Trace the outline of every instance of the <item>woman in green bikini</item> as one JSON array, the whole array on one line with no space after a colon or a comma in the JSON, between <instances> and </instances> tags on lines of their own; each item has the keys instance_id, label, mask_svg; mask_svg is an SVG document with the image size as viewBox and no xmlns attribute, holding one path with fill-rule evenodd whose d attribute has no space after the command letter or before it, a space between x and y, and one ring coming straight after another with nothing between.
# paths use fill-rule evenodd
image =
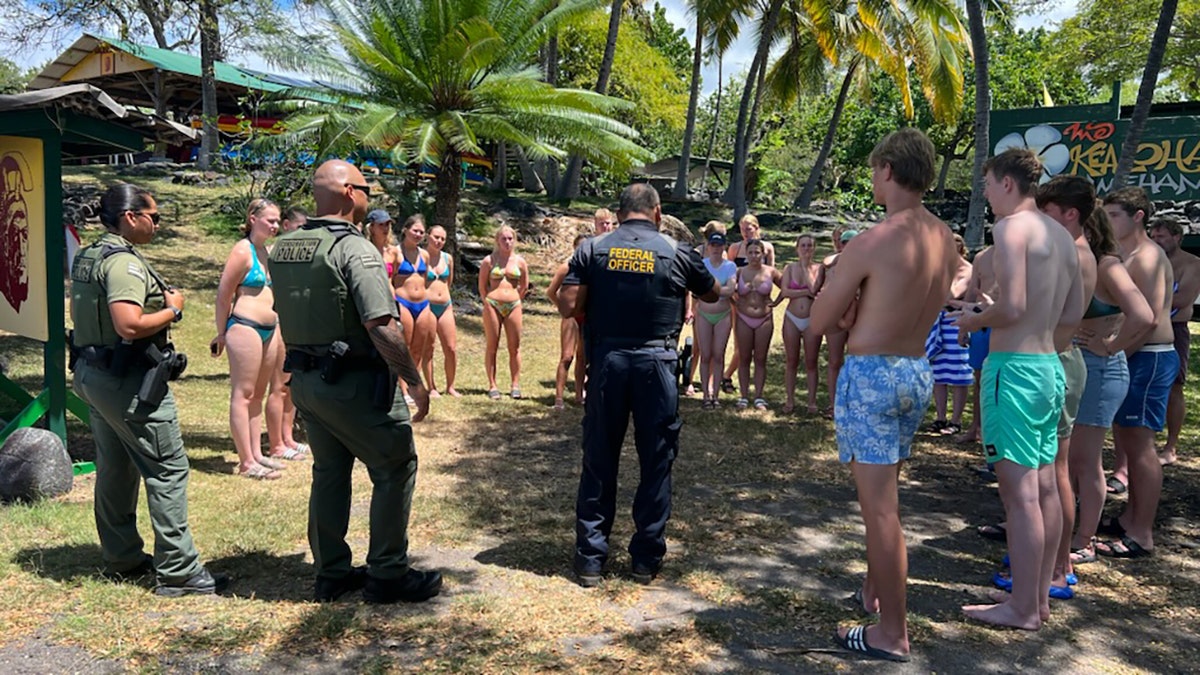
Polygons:
<instances>
[{"instance_id":1,"label":"woman in green bikini","mask_svg":"<svg viewBox=\"0 0 1200 675\"><path fill-rule=\"evenodd\" d=\"M706 240L704 265L720 285L719 299L710 304L693 297L695 317L691 326L696 339L703 397L702 409L709 410L717 408L722 374L724 367L724 355L732 328L732 309L730 298L734 292L734 280L737 270L736 265L725 258L726 239L724 234L713 229Z\"/></svg>"},{"instance_id":2,"label":"woman in green bikini","mask_svg":"<svg viewBox=\"0 0 1200 675\"><path fill-rule=\"evenodd\" d=\"M516 240L515 230L508 226L503 226L497 231L494 251L483 259L479 273L479 295L484 299L483 316L486 340L485 367L489 386L488 397L497 401L501 395L496 383L497 355L501 330L505 333L509 357L512 398L517 399L523 397L518 384L521 366L520 345L522 322L521 302L528 289L529 279L528 267L524 258L515 252Z\"/></svg>"},{"instance_id":3,"label":"woman in green bikini","mask_svg":"<svg viewBox=\"0 0 1200 675\"><path fill-rule=\"evenodd\" d=\"M447 233L441 225L434 225L429 229L426 239L426 252L430 261L426 274L427 296L429 307L436 320L436 335L442 347L446 377L446 394L456 397L461 396L454 388L457 365L457 331L451 296L451 289L454 279L454 262L450 255L444 252ZM427 347L427 354L424 362L426 379L431 397L440 396L434 381L432 364L435 342L430 340Z\"/></svg>"}]
</instances>

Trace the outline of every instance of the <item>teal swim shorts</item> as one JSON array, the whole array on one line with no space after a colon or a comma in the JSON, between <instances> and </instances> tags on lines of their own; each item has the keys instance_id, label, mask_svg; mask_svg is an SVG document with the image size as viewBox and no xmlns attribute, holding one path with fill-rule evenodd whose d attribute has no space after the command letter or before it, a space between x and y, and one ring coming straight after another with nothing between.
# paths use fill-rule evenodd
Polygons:
<instances>
[{"instance_id":1,"label":"teal swim shorts","mask_svg":"<svg viewBox=\"0 0 1200 675\"><path fill-rule=\"evenodd\" d=\"M1058 355L1054 353L1043 354L1000 352L992 351L985 361L981 379L982 431L987 462L994 463L1003 459L1034 469L1054 462L1057 452L1059 418L1065 401L1065 374Z\"/></svg>"}]
</instances>

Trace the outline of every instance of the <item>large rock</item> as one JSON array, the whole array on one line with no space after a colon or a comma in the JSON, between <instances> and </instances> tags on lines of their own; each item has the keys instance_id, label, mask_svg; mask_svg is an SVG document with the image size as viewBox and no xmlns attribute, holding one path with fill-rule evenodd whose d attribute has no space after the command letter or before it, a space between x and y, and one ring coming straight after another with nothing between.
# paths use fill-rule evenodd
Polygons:
<instances>
[{"instance_id":1,"label":"large rock","mask_svg":"<svg viewBox=\"0 0 1200 675\"><path fill-rule=\"evenodd\" d=\"M670 236L679 242L687 244L696 244L696 239L692 232L681 220L674 216L667 214L662 214L659 228L661 232Z\"/></svg>"},{"instance_id":2,"label":"large rock","mask_svg":"<svg viewBox=\"0 0 1200 675\"><path fill-rule=\"evenodd\" d=\"M71 460L62 442L57 435L47 430L35 428L21 428L8 437L0 451L0 501L28 501L57 496L69 492L73 485L73 469Z\"/></svg>"}]
</instances>

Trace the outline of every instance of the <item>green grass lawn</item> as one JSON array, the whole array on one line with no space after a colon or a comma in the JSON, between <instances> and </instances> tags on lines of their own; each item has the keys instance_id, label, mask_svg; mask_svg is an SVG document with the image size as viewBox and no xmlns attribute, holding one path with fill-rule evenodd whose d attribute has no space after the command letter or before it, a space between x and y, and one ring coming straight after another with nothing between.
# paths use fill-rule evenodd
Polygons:
<instances>
[{"instance_id":1,"label":"green grass lawn","mask_svg":"<svg viewBox=\"0 0 1200 675\"><path fill-rule=\"evenodd\" d=\"M92 477L79 477L72 493L47 503L0 506L0 661L6 648L36 640L49 655L55 646L77 647L122 669L152 671L299 670L497 672L865 671L873 666L822 654L835 625L858 618L840 599L854 590L866 568L861 523L848 471L838 463L831 423L818 417L780 415L783 354L776 337L767 392L773 410L757 412L701 411L698 399L685 400L667 564L660 582L642 588L628 579L629 506L637 477L636 456L627 442L608 577L598 589L584 590L572 583L573 508L580 461L580 410L551 411L559 319L539 292L525 305L523 400L486 400L480 317L459 315L461 399L437 398L428 419L414 428L421 462L410 533L414 565L442 569L447 579L442 597L424 605L375 608L352 601L323 607L309 602L313 574L307 540L308 463L292 464L279 482L255 482L234 475L235 456L228 432L227 362L209 357L215 287L232 240L203 234L220 193L153 181L166 225L145 253L165 277L185 290L187 319L175 330L175 342L192 357L187 373L174 387L192 470L189 494L190 523L205 563L236 578L228 596L171 600L152 596L149 585L113 584L98 578L101 563L91 508ZM1054 605L1054 618L1036 637L986 629L963 622L957 608L981 591L1003 551L974 535L973 525L1001 517L995 490L978 482L969 468L981 461L977 450L922 435L903 473L902 501L910 551L910 621L917 670L947 672L1028 669L1083 672L1175 671L1199 650L1200 569L1185 544L1195 541L1200 464L1195 457L1196 391L1189 385L1190 412L1179 465L1168 470L1159 555L1143 563L1105 562L1081 568L1081 599ZM32 388L38 377L38 344L0 335L0 349L18 380ZM356 471L350 540L360 564L365 553L370 484L361 465ZM527 249L541 289L556 262ZM782 263L795 257L791 234L771 233ZM86 445L87 430L73 422L72 440ZM143 503L139 519L148 542L151 538Z\"/></svg>"}]
</instances>

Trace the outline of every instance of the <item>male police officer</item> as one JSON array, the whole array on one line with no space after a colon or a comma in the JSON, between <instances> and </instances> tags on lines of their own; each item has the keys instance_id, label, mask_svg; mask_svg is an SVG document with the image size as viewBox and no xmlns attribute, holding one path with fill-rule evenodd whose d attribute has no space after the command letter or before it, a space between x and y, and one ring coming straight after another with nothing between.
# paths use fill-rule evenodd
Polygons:
<instances>
[{"instance_id":1,"label":"male police officer","mask_svg":"<svg viewBox=\"0 0 1200 675\"><path fill-rule=\"evenodd\" d=\"M440 573L417 571L408 565L407 534L417 463L408 408L395 387L397 375L405 380L418 409L411 421L420 421L428 412L428 396L397 323L398 316L379 253L354 227L366 212L369 190L360 171L348 162L333 159L319 166L313 179L317 214L299 229L280 238L272 250L269 263L283 339L289 348L285 367L291 374L292 398L306 422L314 461L309 514L309 537L317 574L314 596L317 601L332 601L362 587L364 600L374 603L419 602L438 594L442 581ZM365 463L374 487L370 510L370 539L366 568L351 567L351 550L345 541L350 515L352 468L356 457Z\"/></svg>"},{"instance_id":2,"label":"male police officer","mask_svg":"<svg viewBox=\"0 0 1200 675\"><path fill-rule=\"evenodd\" d=\"M647 184L632 184L622 192L618 212L620 228L582 243L572 259L559 295L559 308L564 317L585 313L589 372L583 432L584 457L577 501L576 548L574 570L582 587L597 586L608 552L608 538L613 525L619 458L629 415L633 415L641 478L632 509L637 530L629 545L634 580L649 584L659 571L666 548L664 531L671 504L671 467L677 451L679 429L676 343L682 320L685 297L688 290L711 302L717 300L718 286L698 254L658 231L661 209L657 192Z\"/></svg>"}]
</instances>

